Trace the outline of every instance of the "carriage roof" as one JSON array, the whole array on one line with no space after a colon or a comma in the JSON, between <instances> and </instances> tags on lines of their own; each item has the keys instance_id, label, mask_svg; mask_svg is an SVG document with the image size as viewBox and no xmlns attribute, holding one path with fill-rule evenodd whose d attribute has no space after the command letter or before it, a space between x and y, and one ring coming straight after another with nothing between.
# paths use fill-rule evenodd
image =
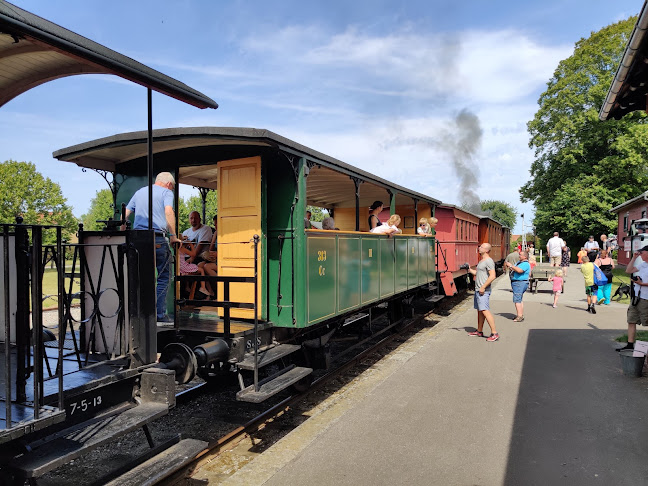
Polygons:
<instances>
[{"instance_id":1,"label":"carriage roof","mask_svg":"<svg viewBox=\"0 0 648 486\"><path fill-rule=\"evenodd\" d=\"M439 200L406 188L286 138L266 129L235 127L187 127L179 128L158 129L153 131L153 146L154 154L175 152L179 155L178 159L185 163L180 154L182 150L198 147L221 146L254 146L274 148L305 158L316 165L330 169L333 173L326 183L332 184L355 177L381 188L390 190L404 196L435 205L440 204ZM56 151L53 156L60 160L73 162L82 167L112 171L146 156L147 150L147 131L139 131L119 134L91 141ZM208 174L197 174L189 167L181 167L180 172L181 182L203 187L215 187L215 183L208 180Z\"/></svg>"}]
</instances>

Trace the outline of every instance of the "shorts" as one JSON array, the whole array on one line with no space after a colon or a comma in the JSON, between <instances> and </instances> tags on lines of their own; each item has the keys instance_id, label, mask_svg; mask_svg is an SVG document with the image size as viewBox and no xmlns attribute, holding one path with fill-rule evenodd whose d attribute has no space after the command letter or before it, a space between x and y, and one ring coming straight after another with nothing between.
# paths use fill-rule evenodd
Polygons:
<instances>
[{"instance_id":1,"label":"shorts","mask_svg":"<svg viewBox=\"0 0 648 486\"><path fill-rule=\"evenodd\" d=\"M485 291L482 296L477 289L474 295L474 309L479 311L490 310L489 301L491 291Z\"/></svg>"},{"instance_id":2,"label":"shorts","mask_svg":"<svg viewBox=\"0 0 648 486\"><path fill-rule=\"evenodd\" d=\"M630 324L639 324L644 326L648 325L648 300L644 299L639 299L637 306L629 305L627 312L627 322Z\"/></svg>"},{"instance_id":3,"label":"shorts","mask_svg":"<svg viewBox=\"0 0 648 486\"><path fill-rule=\"evenodd\" d=\"M528 280L512 280L511 285L513 292L513 303L521 303L522 301L524 292L528 289Z\"/></svg>"},{"instance_id":4,"label":"shorts","mask_svg":"<svg viewBox=\"0 0 648 486\"><path fill-rule=\"evenodd\" d=\"M562 255L557 255L559 256L550 256L550 262L551 264L556 266L560 266L561 264Z\"/></svg>"},{"instance_id":5,"label":"shorts","mask_svg":"<svg viewBox=\"0 0 648 486\"><path fill-rule=\"evenodd\" d=\"M596 284L594 285L585 287L585 292L587 296L595 296L597 295L598 287Z\"/></svg>"}]
</instances>

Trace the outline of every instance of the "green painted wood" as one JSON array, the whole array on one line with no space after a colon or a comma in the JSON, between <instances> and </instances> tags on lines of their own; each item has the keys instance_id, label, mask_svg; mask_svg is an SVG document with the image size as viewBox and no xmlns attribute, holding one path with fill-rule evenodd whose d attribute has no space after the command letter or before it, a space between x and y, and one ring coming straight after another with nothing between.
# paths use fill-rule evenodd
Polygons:
<instances>
[{"instance_id":1,"label":"green painted wood","mask_svg":"<svg viewBox=\"0 0 648 486\"><path fill-rule=\"evenodd\" d=\"M326 318L336 315L336 307L337 262L336 237L307 237L307 285L308 325Z\"/></svg>"},{"instance_id":2,"label":"green painted wood","mask_svg":"<svg viewBox=\"0 0 648 486\"><path fill-rule=\"evenodd\" d=\"M418 280L419 284L424 284L428 282L428 266L429 260L428 256L429 250L429 245L427 241L430 238L420 238L417 240L418 246L418 259L419 263L418 274Z\"/></svg>"},{"instance_id":3,"label":"green painted wood","mask_svg":"<svg viewBox=\"0 0 648 486\"><path fill-rule=\"evenodd\" d=\"M436 238L426 238L426 241L428 241L429 248L428 253L428 281L431 282L436 280L436 267L435 265L436 261L435 257L436 245Z\"/></svg>"},{"instance_id":4,"label":"green painted wood","mask_svg":"<svg viewBox=\"0 0 648 486\"><path fill-rule=\"evenodd\" d=\"M372 237L362 237L362 253L361 288L361 297L362 303L367 303L373 300L377 300L380 295L380 283L381 279L380 272L380 266L379 239Z\"/></svg>"},{"instance_id":5,"label":"green painted wood","mask_svg":"<svg viewBox=\"0 0 648 486\"><path fill-rule=\"evenodd\" d=\"M395 290L395 242L393 238L379 238L380 260L380 297L386 297L394 294Z\"/></svg>"},{"instance_id":6,"label":"green painted wood","mask_svg":"<svg viewBox=\"0 0 648 486\"><path fill-rule=\"evenodd\" d=\"M395 292L407 290L408 280L408 242L406 237L394 237L395 245L395 253L396 257L395 268Z\"/></svg>"},{"instance_id":7,"label":"green painted wood","mask_svg":"<svg viewBox=\"0 0 648 486\"><path fill-rule=\"evenodd\" d=\"M417 237L407 237L408 243L407 253L408 265L408 272L407 285L409 289L413 288L419 285L418 278L419 265L418 256L419 251Z\"/></svg>"},{"instance_id":8,"label":"green painted wood","mask_svg":"<svg viewBox=\"0 0 648 486\"><path fill-rule=\"evenodd\" d=\"M267 188L266 208L264 212L267 220L266 240L267 244L267 294L269 318L275 325L283 327L294 327L293 318L293 305L295 297L296 285L300 282L298 276L293 282L293 256L295 241L293 237L293 222L297 226L296 230L300 230L299 225L290 216L297 188L292 168L286 160L281 163L276 163L266 172ZM295 261L296 267L300 265Z\"/></svg>"},{"instance_id":9,"label":"green painted wood","mask_svg":"<svg viewBox=\"0 0 648 486\"><path fill-rule=\"evenodd\" d=\"M298 198L296 203L292 221L295 229L294 234L294 243L295 247L294 260L295 269L293 274L295 294L294 303L295 327L307 327L309 319L308 316L308 297L307 293L308 283L308 273L307 240L304 229L304 220L306 208L306 177L305 173L307 169L306 160L301 157L298 162L299 177L298 178L298 190L295 197Z\"/></svg>"},{"instance_id":10,"label":"green painted wood","mask_svg":"<svg viewBox=\"0 0 648 486\"><path fill-rule=\"evenodd\" d=\"M338 236L338 274L337 287L338 293L338 312L342 313L351 310L360 305L361 293L360 287L361 277L361 237L350 237Z\"/></svg>"}]
</instances>

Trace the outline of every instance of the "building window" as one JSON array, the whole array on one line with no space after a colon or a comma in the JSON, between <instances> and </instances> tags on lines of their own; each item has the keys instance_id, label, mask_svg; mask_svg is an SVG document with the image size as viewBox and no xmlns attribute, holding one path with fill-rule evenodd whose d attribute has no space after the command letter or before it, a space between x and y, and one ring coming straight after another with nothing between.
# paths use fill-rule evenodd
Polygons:
<instances>
[{"instance_id":1,"label":"building window","mask_svg":"<svg viewBox=\"0 0 648 486\"><path fill-rule=\"evenodd\" d=\"M646 210L643 210L641 214L641 218L644 219L646 218Z\"/></svg>"},{"instance_id":2,"label":"building window","mask_svg":"<svg viewBox=\"0 0 648 486\"><path fill-rule=\"evenodd\" d=\"M627 213L624 217L623 222L623 228L624 232L628 233L628 215Z\"/></svg>"}]
</instances>

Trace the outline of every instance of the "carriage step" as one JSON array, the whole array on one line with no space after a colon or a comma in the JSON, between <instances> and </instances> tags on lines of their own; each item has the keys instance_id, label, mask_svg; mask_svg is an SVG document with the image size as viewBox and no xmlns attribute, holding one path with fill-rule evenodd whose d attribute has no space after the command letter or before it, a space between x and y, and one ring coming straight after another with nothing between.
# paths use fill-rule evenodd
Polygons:
<instances>
[{"instance_id":1,"label":"carriage step","mask_svg":"<svg viewBox=\"0 0 648 486\"><path fill-rule=\"evenodd\" d=\"M425 299L427 302L434 303L441 301L441 300L446 297L443 295L433 295Z\"/></svg>"},{"instance_id":2,"label":"carriage step","mask_svg":"<svg viewBox=\"0 0 648 486\"><path fill-rule=\"evenodd\" d=\"M255 392L255 387L252 385L238 392L236 396L236 400L255 403L259 403L276 394L305 377L311 374L313 370L311 368L297 367L293 367L288 371L267 382L260 385L258 392Z\"/></svg>"},{"instance_id":3,"label":"carriage step","mask_svg":"<svg viewBox=\"0 0 648 486\"><path fill-rule=\"evenodd\" d=\"M301 345L281 344L265 350L258 353L258 367L260 368L280 359L301 349ZM254 370L254 353L247 353L243 361L236 363L240 370Z\"/></svg>"},{"instance_id":4,"label":"carriage step","mask_svg":"<svg viewBox=\"0 0 648 486\"><path fill-rule=\"evenodd\" d=\"M105 484L105 486L151 486L157 484L192 461L199 453L208 448L208 443L204 441L193 439L184 439L124 474Z\"/></svg>"},{"instance_id":5,"label":"carriage step","mask_svg":"<svg viewBox=\"0 0 648 486\"><path fill-rule=\"evenodd\" d=\"M168 413L169 407L164 403L145 403L134 407L130 408L119 414L111 416L101 421L90 421L89 425L76 429L72 432L49 441L30 452L14 457L7 466L23 477L28 478L38 477L89 452L107 442L140 427Z\"/></svg>"}]
</instances>

